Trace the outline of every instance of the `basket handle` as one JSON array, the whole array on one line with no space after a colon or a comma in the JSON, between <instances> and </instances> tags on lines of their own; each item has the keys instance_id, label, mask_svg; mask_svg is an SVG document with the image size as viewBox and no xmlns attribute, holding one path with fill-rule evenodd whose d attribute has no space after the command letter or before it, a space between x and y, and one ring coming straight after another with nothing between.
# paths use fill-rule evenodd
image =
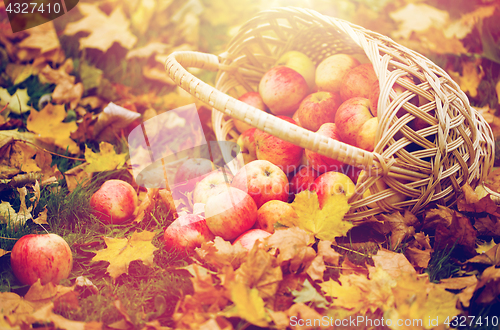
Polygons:
<instances>
[{"instance_id":1,"label":"basket handle","mask_svg":"<svg viewBox=\"0 0 500 330\"><path fill-rule=\"evenodd\" d=\"M191 51L177 51L169 55L166 61L165 68L168 74L175 82L179 86L201 101L231 117L244 121L252 126L299 146L345 163L367 169L374 165L387 173L388 169L381 156L313 132L257 109L245 103L235 99L205 83L187 71L184 67L193 67L217 72L220 68L219 58L215 55Z\"/></svg>"}]
</instances>

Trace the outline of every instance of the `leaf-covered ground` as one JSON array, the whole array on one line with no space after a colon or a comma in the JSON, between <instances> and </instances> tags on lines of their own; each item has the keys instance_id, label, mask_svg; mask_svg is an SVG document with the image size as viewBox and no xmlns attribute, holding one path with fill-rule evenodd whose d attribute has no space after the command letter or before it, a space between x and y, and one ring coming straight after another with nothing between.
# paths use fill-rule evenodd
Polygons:
<instances>
[{"instance_id":1,"label":"leaf-covered ground","mask_svg":"<svg viewBox=\"0 0 500 330\"><path fill-rule=\"evenodd\" d=\"M432 206L417 216L407 212L380 215L355 226L340 219L347 202L340 200L319 211L315 194L304 193L291 204L298 216L281 221L290 228L281 229L248 252L219 238L200 247L190 259L164 248L163 232L176 216L176 207L190 209L189 196L179 196L173 201L167 190L139 189L132 174L126 137L137 124L183 105L196 103L207 140L213 137L209 109L179 88L164 72L165 56L176 50L194 50L215 54L221 53L240 25L261 10L287 5L311 8L329 16L341 18L383 34L424 55L446 70L490 124L497 139L500 133L499 105L500 93L500 3L496 0L453 1L437 0L414 1L336 0L282 1L132 0L81 1L73 10L52 22L12 34L3 2L0 7L0 329L39 327L49 329L171 329L329 328L332 324L344 328L441 329L450 326L466 329L498 329L500 313L500 213L496 201L483 190L464 186L463 197L453 207ZM22 286L12 274L9 253L18 238L29 233L49 231L63 236L71 247L75 262L70 278L58 284ZM90 214L89 198L104 181L113 178L130 181L139 192L140 204L133 219L122 225L106 225ZM181 135L186 120L174 116L168 121L171 133ZM500 171L494 170L486 183L492 190L500 191ZM203 81L214 83L214 72L192 71ZM202 136L185 136L194 144Z\"/></svg>"}]
</instances>

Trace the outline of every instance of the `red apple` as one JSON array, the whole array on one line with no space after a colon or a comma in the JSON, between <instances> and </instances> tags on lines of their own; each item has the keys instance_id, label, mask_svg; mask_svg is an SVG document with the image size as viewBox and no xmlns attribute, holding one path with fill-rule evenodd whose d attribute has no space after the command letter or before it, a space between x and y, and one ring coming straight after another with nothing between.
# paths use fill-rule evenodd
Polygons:
<instances>
[{"instance_id":1,"label":"red apple","mask_svg":"<svg viewBox=\"0 0 500 330\"><path fill-rule=\"evenodd\" d=\"M71 249L65 240L61 237L55 234L43 234L39 235L31 234L22 237L17 241L12 250L10 258L12 271L18 280L23 284L28 285L32 285L40 278L42 286L50 282L58 284L60 280L68 278L72 269L73 261Z\"/></svg>"},{"instance_id":2,"label":"red apple","mask_svg":"<svg viewBox=\"0 0 500 330\"><path fill-rule=\"evenodd\" d=\"M314 181L320 174L315 170L314 170L312 166L303 166L293 177L290 181L290 193L296 194L304 190L311 190L311 191L315 190L314 185Z\"/></svg>"},{"instance_id":3,"label":"red apple","mask_svg":"<svg viewBox=\"0 0 500 330\"><path fill-rule=\"evenodd\" d=\"M204 158L190 158L183 162L176 172L174 180L174 184L178 190L181 186L186 190L191 191L198 182L210 173L215 169L215 165L208 159Z\"/></svg>"},{"instance_id":4,"label":"red apple","mask_svg":"<svg viewBox=\"0 0 500 330\"><path fill-rule=\"evenodd\" d=\"M259 84L259 92L264 102L269 108L272 113L276 115L286 115L291 114L298 109L298 107L303 98L309 93L309 88L305 79L297 71L285 66L279 65L272 68L264 74Z\"/></svg>"},{"instance_id":5,"label":"red apple","mask_svg":"<svg viewBox=\"0 0 500 330\"><path fill-rule=\"evenodd\" d=\"M305 152L309 165L317 171L317 172L322 173L329 171L340 171L344 164L339 161L320 154L306 149ZM337 129L336 124L332 123L325 123L318 129L317 133L321 135L326 136L335 140L340 141L339 135Z\"/></svg>"},{"instance_id":6,"label":"red apple","mask_svg":"<svg viewBox=\"0 0 500 330\"><path fill-rule=\"evenodd\" d=\"M342 79L347 72L361 63L358 60L351 56L346 54L335 54L325 59L317 66L316 70L315 81L319 91L327 91L333 93L339 93Z\"/></svg>"},{"instance_id":7,"label":"red apple","mask_svg":"<svg viewBox=\"0 0 500 330\"><path fill-rule=\"evenodd\" d=\"M256 147L255 143L254 134L257 128L250 128L242 133L238 138L237 143L240 149L240 151L243 157L244 165L252 161L257 159L256 152Z\"/></svg>"},{"instance_id":8,"label":"red apple","mask_svg":"<svg viewBox=\"0 0 500 330\"><path fill-rule=\"evenodd\" d=\"M298 126L302 127L301 123L300 125L299 114L299 110L295 111L292 117L292 118Z\"/></svg>"},{"instance_id":9,"label":"red apple","mask_svg":"<svg viewBox=\"0 0 500 330\"><path fill-rule=\"evenodd\" d=\"M206 204L209 197L216 195L225 191L229 189L231 181L233 176L230 172L226 170L220 169L213 171L196 184L196 186L193 192L193 203L201 203Z\"/></svg>"},{"instance_id":10,"label":"red apple","mask_svg":"<svg viewBox=\"0 0 500 330\"><path fill-rule=\"evenodd\" d=\"M355 97L344 101L337 111L335 121L336 129L341 141L354 146L356 145L357 136L365 122L373 117L369 109L369 99L360 97Z\"/></svg>"},{"instance_id":11,"label":"red apple","mask_svg":"<svg viewBox=\"0 0 500 330\"><path fill-rule=\"evenodd\" d=\"M340 90L340 95L343 101L347 100L354 97L360 97L369 98L372 86L378 79L371 63L366 63L358 66L348 71L343 78L341 83Z\"/></svg>"},{"instance_id":12,"label":"red apple","mask_svg":"<svg viewBox=\"0 0 500 330\"><path fill-rule=\"evenodd\" d=\"M312 94L309 94L301 103L298 110L298 115L301 126L314 132L318 130L323 123L334 123L335 119L335 115L338 108L342 103L339 93L332 93L324 91L320 91Z\"/></svg>"},{"instance_id":13,"label":"red apple","mask_svg":"<svg viewBox=\"0 0 500 330\"><path fill-rule=\"evenodd\" d=\"M359 148L372 152L374 150L375 146L376 133L378 128L378 117L374 117L369 119L362 125L357 137L355 145Z\"/></svg>"},{"instance_id":14,"label":"red apple","mask_svg":"<svg viewBox=\"0 0 500 330\"><path fill-rule=\"evenodd\" d=\"M91 196L90 205L93 210L94 215L101 220L109 224L119 224L130 218L133 214L138 203L138 200L136 192L130 184L121 180L108 180Z\"/></svg>"},{"instance_id":15,"label":"red apple","mask_svg":"<svg viewBox=\"0 0 500 330\"><path fill-rule=\"evenodd\" d=\"M288 203L282 201L276 200L272 200L267 202L258 209L256 225L253 227L260 229L270 233L274 233L275 229L274 225L277 223L282 221L282 218L288 219L293 218L297 218L297 215L292 206Z\"/></svg>"},{"instance_id":16,"label":"red apple","mask_svg":"<svg viewBox=\"0 0 500 330\"><path fill-rule=\"evenodd\" d=\"M258 92L247 92L238 98L238 100L248 104L258 109L263 111L267 111L268 109L262 98ZM242 121L237 119L233 119L236 129L241 133L242 133L249 129L253 128L252 126Z\"/></svg>"},{"instance_id":17,"label":"red apple","mask_svg":"<svg viewBox=\"0 0 500 330\"><path fill-rule=\"evenodd\" d=\"M242 246L248 250L252 249L257 240L265 238L271 235L269 232L259 229L251 229L240 236L233 242L233 246L239 242Z\"/></svg>"},{"instance_id":18,"label":"red apple","mask_svg":"<svg viewBox=\"0 0 500 330\"><path fill-rule=\"evenodd\" d=\"M233 179L231 186L247 192L254 200L258 208L259 208L265 203L270 200L288 201L289 183L286 174L278 167L270 162L265 160L256 160L251 162L240 169Z\"/></svg>"},{"instance_id":19,"label":"red apple","mask_svg":"<svg viewBox=\"0 0 500 330\"><path fill-rule=\"evenodd\" d=\"M165 246L169 249L173 249L184 254L191 254L196 247L200 247L203 242L207 242L213 240L215 237L208 227L205 219L202 215L188 214L180 216L167 227L164 233Z\"/></svg>"},{"instance_id":20,"label":"red apple","mask_svg":"<svg viewBox=\"0 0 500 330\"><path fill-rule=\"evenodd\" d=\"M256 130L254 134L257 159L262 160L267 160L281 168L286 174L295 171L298 167L300 165L303 153L303 148L286 141L260 130ZM290 117L282 116L276 116L295 125L297 124Z\"/></svg>"},{"instance_id":21,"label":"red apple","mask_svg":"<svg viewBox=\"0 0 500 330\"><path fill-rule=\"evenodd\" d=\"M219 236L225 240L233 240L250 229L254 225L257 218L257 206L253 198L244 191L230 186L228 190L217 195L209 197L205 209L205 214L207 226L214 235Z\"/></svg>"},{"instance_id":22,"label":"red apple","mask_svg":"<svg viewBox=\"0 0 500 330\"><path fill-rule=\"evenodd\" d=\"M325 173L321 175L316 179L314 184L318 198L320 208L321 210L328 200L332 195L344 194L348 198L352 196L355 190L355 186L351 179L347 176L339 172L331 171Z\"/></svg>"}]
</instances>

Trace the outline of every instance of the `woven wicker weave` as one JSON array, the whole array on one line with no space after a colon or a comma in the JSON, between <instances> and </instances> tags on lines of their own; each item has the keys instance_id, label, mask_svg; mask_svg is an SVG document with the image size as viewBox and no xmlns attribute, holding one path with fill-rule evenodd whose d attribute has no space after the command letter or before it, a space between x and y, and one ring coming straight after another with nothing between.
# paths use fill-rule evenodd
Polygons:
<instances>
[{"instance_id":1,"label":"woven wicker weave","mask_svg":"<svg viewBox=\"0 0 500 330\"><path fill-rule=\"evenodd\" d=\"M237 118L282 139L343 162L367 170L367 179L358 185L355 194L350 198L351 210L344 219L354 221L384 212L407 209L416 214L431 202L451 206L462 193L461 186L468 182L473 188L482 183L493 166L494 152L493 134L488 124L469 104L467 97L445 71L423 56L393 41L387 37L339 19L324 16L312 10L287 7L262 12L244 25L230 43L226 52L218 56L193 52L177 52L170 55L166 65L167 72L174 81L197 98L213 107L212 122L218 140L234 140L238 135L231 118ZM317 134L265 113L235 99L247 91L256 91L261 77L283 53L290 50L298 50L308 55L316 65L325 58L336 53L365 54L373 66L378 77L381 91L378 106L379 127L377 133L375 151L368 152ZM185 67L198 67L218 72L215 89L185 71ZM417 117L429 125L415 133L408 124ZM398 203L387 203L387 197L402 193L407 199ZM391 88L396 82L408 90L398 96ZM379 192L375 180L384 180L389 189ZM418 107L409 102L415 95L426 102ZM362 199L362 191L369 188L372 193L370 197ZM396 116L401 107L407 112L402 116ZM411 78L417 84L409 84L403 76Z\"/></svg>"}]
</instances>

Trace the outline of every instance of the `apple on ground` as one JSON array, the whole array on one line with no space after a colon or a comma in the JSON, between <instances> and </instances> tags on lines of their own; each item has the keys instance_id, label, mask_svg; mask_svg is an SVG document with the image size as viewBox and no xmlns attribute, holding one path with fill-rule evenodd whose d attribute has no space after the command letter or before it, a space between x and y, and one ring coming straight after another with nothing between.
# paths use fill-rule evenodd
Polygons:
<instances>
[{"instance_id":1,"label":"apple on ground","mask_svg":"<svg viewBox=\"0 0 500 330\"><path fill-rule=\"evenodd\" d=\"M138 200L136 192L132 186L127 182L122 180L108 180L93 194L90 200L90 205L93 211L92 212L97 218L109 224L121 224L132 216L138 203Z\"/></svg>"},{"instance_id":2,"label":"apple on ground","mask_svg":"<svg viewBox=\"0 0 500 330\"><path fill-rule=\"evenodd\" d=\"M183 254L191 255L196 247L200 247L203 242L209 242L215 238L213 234L208 227L205 219L202 215L196 214L184 214L171 223L166 229L164 233L164 239L166 248L175 250Z\"/></svg>"},{"instance_id":3,"label":"apple on ground","mask_svg":"<svg viewBox=\"0 0 500 330\"><path fill-rule=\"evenodd\" d=\"M10 260L13 273L20 282L25 285L33 285L40 278L42 286L50 282L58 284L60 280L68 278L72 269L73 261L72 253L70 247L64 239L58 235L52 234L33 234L22 236L15 244L11 252Z\"/></svg>"},{"instance_id":4,"label":"apple on ground","mask_svg":"<svg viewBox=\"0 0 500 330\"><path fill-rule=\"evenodd\" d=\"M346 73L353 68L359 66L360 62L355 58L346 54L335 54L325 59L317 66L316 71L315 80L318 90L323 91L327 91L333 93L339 93L341 81Z\"/></svg>"},{"instance_id":5,"label":"apple on ground","mask_svg":"<svg viewBox=\"0 0 500 330\"><path fill-rule=\"evenodd\" d=\"M296 71L286 66L275 66L265 73L261 79L259 85L259 92L264 102L274 115L292 115L298 108L302 100L309 92L309 87L304 77Z\"/></svg>"},{"instance_id":6,"label":"apple on ground","mask_svg":"<svg viewBox=\"0 0 500 330\"><path fill-rule=\"evenodd\" d=\"M315 190L314 183L315 179L320 175L312 166L302 166L300 169L293 177L290 181L290 192L294 194L299 193L304 190L308 190L312 191Z\"/></svg>"},{"instance_id":7,"label":"apple on ground","mask_svg":"<svg viewBox=\"0 0 500 330\"><path fill-rule=\"evenodd\" d=\"M247 92L238 98L238 100L248 104L252 106L257 109L268 112L267 111L268 109L259 93L257 92ZM249 129L253 128L254 127L242 121L237 119L233 119L234 123L235 126L238 131L238 132L242 133Z\"/></svg>"},{"instance_id":8,"label":"apple on ground","mask_svg":"<svg viewBox=\"0 0 500 330\"><path fill-rule=\"evenodd\" d=\"M324 91L313 93L306 96L300 104L298 111L298 115L301 126L315 132L325 123L334 123L335 119L335 115L338 108L342 103L339 93L332 93Z\"/></svg>"},{"instance_id":9,"label":"apple on ground","mask_svg":"<svg viewBox=\"0 0 500 330\"><path fill-rule=\"evenodd\" d=\"M196 184L196 186L193 192L193 204L200 203L206 204L209 197L216 195L225 191L229 189L232 179L233 175L227 170L221 168L217 170L213 171Z\"/></svg>"},{"instance_id":10,"label":"apple on ground","mask_svg":"<svg viewBox=\"0 0 500 330\"><path fill-rule=\"evenodd\" d=\"M289 183L286 175L279 167L266 160L255 160L242 167L234 177L230 187L238 188L248 193L254 200L258 209L265 203L271 200L288 201Z\"/></svg>"},{"instance_id":11,"label":"apple on ground","mask_svg":"<svg viewBox=\"0 0 500 330\"><path fill-rule=\"evenodd\" d=\"M275 229L275 224L281 221L282 218L288 219L293 218L297 218L297 215L292 206L288 203L282 201L276 200L272 200L267 202L258 209L257 220L254 228L261 229L265 231L270 233L274 233Z\"/></svg>"},{"instance_id":12,"label":"apple on ground","mask_svg":"<svg viewBox=\"0 0 500 330\"><path fill-rule=\"evenodd\" d=\"M348 71L343 78L341 83L340 90L340 95L343 101L347 100L354 97L360 97L369 98L371 90L373 85L378 79L371 63L366 63L358 66Z\"/></svg>"},{"instance_id":13,"label":"apple on ground","mask_svg":"<svg viewBox=\"0 0 500 330\"><path fill-rule=\"evenodd\" d=\"M375 144L376 134L378 126L378 117L374 117L367 120L362 126L359 132L357 137L355 146L364 150L372 152L375 148Z\"/></svg>"},{"instance_id":14,"label":"apple on ground","mask_svg":"<svg viewBox=\"0 0 500 330\"><path fill-rule=\"evenodd\" d=\"M318 198L320 209L325 205L330 197L334 195L343 194L348 198L349 198L353 195L355 190L355 186L351 179L346 175L339 172L332 171L321 174L314 182Z\"/></svg>"},{"instance_id":15,"label":"apple on ground","mask_svg":"<svg viewBox=\"0 0 500 330\"><path fill-rule=\"evenodd\" d=\"M240 153L242 154L243 158L244 164L247 164L252 161L257 159L256 152L255 138L254 140L256 128L251 128L241 133L237 140L237 143L240 149Z\"/></svg>"},{"instance_id":16,"label":"apple on ground","mask_svg":"<svg viewBox=\"0 0 500 330\"><path fill-rule=\"evenodd\" d=\"M368 197L372 195L371 188L375 192L379 192L388 189L388 187L382 179L378 179L373 186L367 189L363 193L363 199ZM391 205L404 201L407 198L404 194L397 192L393 195L384 199L385 202ZM367 176L367 171L362 170L359 175L356 185L360 185L362 181L365 181ZM378 203L373 202L367 205L370 208L376 208Z\"/></svg>"},{"instance_id":17,"label":"apple on ground","mask_svg":"<svg viewBox=\"0 0 500 330\"><path fill-rule=\"evenodd\" d=\"M270 236L272 234L268 232L260 229L251 229L240 236L233 242L233 246L239 243L245 248L248 250L251 250L256 242L259 240L263 239Z\"/></svg>"},{"instance_id":18,"label":"apple on ground","mask_svg":"<svg viewBox=\"0 0 500 330\"><path fill-rule=\"evenodd\" d=\"M256 149L256 155L258 160L266 160L276 165L280 168L287 174L296 170L301 162L303 152L303 148L287 141L281 139L261 130L256 130L254 134ZM295 125L297 124L290 117L282 116L276 116Z\"/></svg>"},{"instance_id":19,"label":"apple on ground","mask_svg":"<svg viewBox=\"0 0 500 330\"><path fill-rule=\"evenodd\" d=\"M365 122L373 117L369 109L370 100L362 97L354 97L343 102L337 111L335 121L336 129L341 141L353 146L357 145L356 144L358 134Z\"/></svg>"},{"instance_id":20,"label":"apple on ground","mask_svg":"<svg viewBox=\"0 0 500 330\"><path fill-rule=\"evenodd\" d=\"M288 67L296 71L303 76L307 83L311 92L315 87L315 74L316 68L314 64L310 58L302 52L296 51L288 51L282 55L274 65L283 65Z\"/></svg>"},{"instance_id":21,"label":"apple on ground","mask_svg":"<svg viewBox=\"0 0 500 330\"><path fill-rule=\"evenodd\" d=\"M225 240L229 241L236 238L253 227L256 221L258 208L253 198L244 191L230 186L228 190L209 198L205 207L205 217L207 226L215 236L219 236Z\"/></svg>"},{"instance_id":22,"label":"apple on ground","mask_svg":"<svg viewBox=\"0 0 500 330\"><path fill-rule=\"evenodd\" d=\"M306 149L305 152L309 165L320 174L330 171L340 171L344 164L337 160ZM332 123L325 123L318 129L317 133L321 135L326 136L335 140L340 141L340 139L337 128L336 124Z\"/></svg>"},{"instance_id":23,"label":"apple on ground","mask_svg":"<svg viewBox=\"0 0 500 330\"><path fill-rule=\"evenodd\" d=\"M178 169L175 175L174 182L175 190L192 191L197 183L198 182L214 170L217 168L209 159L203 158L190 158L183 162Z\"/></svg>"}]
</instances>

